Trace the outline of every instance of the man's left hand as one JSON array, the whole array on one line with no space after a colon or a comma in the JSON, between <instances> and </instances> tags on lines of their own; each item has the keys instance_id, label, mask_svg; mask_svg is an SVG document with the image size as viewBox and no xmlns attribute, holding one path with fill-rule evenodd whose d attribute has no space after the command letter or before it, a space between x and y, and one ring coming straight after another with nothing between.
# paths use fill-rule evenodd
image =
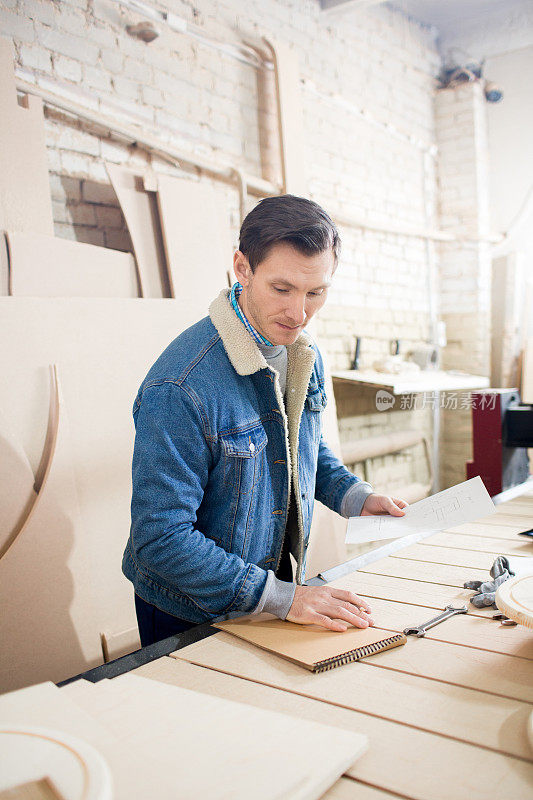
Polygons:
<instances>
[{"instance_id":1,"label":"man's left hand","mask_svg":"<svg viewBox=\"0 0 533 800\"><path fill-rule=\"evenodd\" d=\"M394 516L404 516L404 509L409 505L406 501L388 496L375 494L369 494L363 506L360 516L388 514Z\"/></svg>"}]
</instances>

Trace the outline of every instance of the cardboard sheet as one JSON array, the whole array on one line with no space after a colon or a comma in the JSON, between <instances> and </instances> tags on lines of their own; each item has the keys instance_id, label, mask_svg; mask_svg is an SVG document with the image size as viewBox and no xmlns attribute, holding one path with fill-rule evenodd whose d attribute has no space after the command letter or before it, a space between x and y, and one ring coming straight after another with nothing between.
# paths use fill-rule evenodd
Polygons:
<instances>
[{"instance_id":1,"label":"cardboard sheet","mask_svg":"<svg viewBox=\"0 0 533 800\"><path fill-rule=\"evenodd\" d=\"M440 531L452 526L474 521L487 516L495 511L494 505L479 475L469 480L412 504L406 509L404 517L395 517L388 515L353 517L348 522L346 541L352 543L358 543L397 538L428 531Z\"/></svg>"},{"instance_id":2,"label":"cardboard sheet","mask_svg":"<svg viewBox=\"0 0 533 800\"><path fill-rule=\"evenodd\" d=\"M453 800L464 797L490 796L496 783L503 797L530 799L533 776L533 767L526 762L485 749L384 719L372 713L362 713L302 696L299 685L302 677L311 682L343 675L343 671L314 676L264 653L257 659L258 651L241 642L253 659L243 656L238 666L246 680L172 658L162 658L135 671L139 675L146 674L152 679L210 694L297 716L303 720L309 719L364 733L370 738L369 750L348 770L347 775L379 788L416 800ZM357 669L365 664L354 664L351 669ZM209 639L220 641L223 634Z\"/></svg>"},{"instance_id":3,"label":"cardboard sheet","mask_svg":"<svg viewBox=\"0 0 533 800\"><path fill-rule=\"evenodd\" d=\"M18 103L14 72L14 51L12 41L0 36L0 106L2 123L0 127L0 231L7 230L25 231L53 236L53 218L45 139L42 99L26 94L23 107Z\"/></svg>"},{"instance_id":4,"label":"cardboard sheet","mask_svg":"<svg viewBox=\"0 0 533 800\"><path fill-rule=\"evenodd\" d=\"M183 301L203 305L205 315L211 301L216 294L227 285L227 272L232 263L232 252L228 211L225 203L214 188L208 183L157 175L157 195L169 274L171 296Z\"/></svg>"},{"instance_id":5,"label":"cardboard sheet","mask_svg":"<svg viewBox=\"0 0 533 800\"><path fill-rule=\"evenodd\" d=\"M8 231L7 235L10 267L10 292L11 296L48 297L102 297L133 298L139 296L134 259L131 254L55 237Z\"/></svg>"},{"instance_id":6,"label":"cardboard sheet","mask_svg":"<svg viewBox=\"0 0 533 800\"><path fill-rule=\"evenodd\" d=\"M176 335L202 316L194 304L170 300L66 299L0 298L0 339L13 345L1 349L0 366L4 378L0 398L6 422L24 448L33 470L37 469L43 449L48 419L48 369L50 363L58 362L64 400L70 423L70 454L83 523L83 537L76 527L70 527L70 492L62 488L57 496L55 509L61 530L68 526L63 536L56 534L57 567L46 557L40 561L40 580L45 581L49 607L59 602L56 615L58 636L62 627L72 628L69 606L73 589L84 604L84 618L99 640L101 632L111 636L136 627L132 585L121 573L121 562L130 527L131 463L134 435L132 407L139 385L153 362ZM83 539L86 556L65 570L67 553L81 545ZM3 608L9 610L10 624L15 624L17 605L29 604L26 597L18 595ZM53 569L63 570L64 588L54 600L55 582L49 579ZM91 659L75 666L67 659L73 674L94 665ZM39 596L32 593L32 604L39 603ZM89 586L88 594L82 593L82 585ZM40 678L32 673L33 682Z\"/></svg>"},{"instance_id":7,"label":"cardboard sheet","mask_svg":"<svg viewBox=\"0 0 533 800\"><path fill-rule=\"evenodd\" d=\"M381 630L374 628L361 629L352 627L341 633L330 631L315 625L300 625L275 618L269 614L261 614L257 616L247 616L232 620L213 624L214 626L313 672L320 672L371 656L377 652L404 644L407 639L403 636L391 637Z\"/></svg>"},{"instance_id":8,"label":"cardboard sheet","mask_svg":"<svg viewBox=\"0 0 533 800\"><path fill-rule=\"evenodd\" d=\"M179 798L242 798L248 800L253 785L253 798L268 800L273 797L289 797L298 800L319 798L367 748L366 736L267 710L260 709L157 682L127 673L114 679L84 686L72 684L62 689L89 713L99 715L108 729L123 743L148 752L165 769L176 775ZM284 753L290 753L290 758L279 757Z\"/></svg>"},{"instance_id":9,"label":"cardboard sheet","mask_svg":"<svg viewBox=\"0 0 533 800\"><path fill-rule=\"evenodd\" d=\"M156 198L153 193L147 192L144 187L143 176L118 165L106 163L106 170L121 207L132 242L138 271L138 277L141 297L150 298L171 297L168 281L168 271L162 238L160 221Z\"/></svg>"},{"instance_id":10,"label":"cardboard sheet","mask_svg":"<svg viewBox=\"0 0 533 800\"><path fill-rule=\"evenodd\" d=\"M343 669L335 670L318 675L306 672L265 652L259 650L248 643L223 633L208 638L175 652L171 656L199 665L288 690L341 707L379 716L383 718L479 745L526 758L531 758L528 744L523 732L531 709L529 704L455 686L446 685L439 681L377 668L364 661L346 665ZM512 725L513 729L503 742L500 733L502 727Z\"/></svg>"}]
</instances>

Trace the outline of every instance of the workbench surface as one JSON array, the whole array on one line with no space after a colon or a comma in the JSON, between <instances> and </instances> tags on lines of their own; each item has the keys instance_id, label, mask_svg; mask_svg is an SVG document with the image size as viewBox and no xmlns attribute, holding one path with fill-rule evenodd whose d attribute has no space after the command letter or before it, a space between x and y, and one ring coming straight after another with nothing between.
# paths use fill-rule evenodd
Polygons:
<instances>
[{"instance_id":1,"label":"workbench surface","mask_svg":"<svg viewBox=\"0 0 533 800\"><path fill-rule=\"evenodd\" d=\"M460 588L465 580L485 577L496 555L533 556L533 540L517 534L533 525L533 490L498 507L497 520L478 522L431 536L419 544L401 550L335 582L369 599L376 625L393 632L429 620L449 603L469 606L468 615L456 615L430 630L424 639L409 636L406 645L322 674L314 674L221 631L140 667L133 672L155 680L367 734L370 747L324 797L330 800L376 800L398 796L420 800L455 800L486 797L514 800L533 798L533 746L526 735L533 702L533 632L522 626L505 627L493 619L494 609L480 610L468 604L472 592ZM280 759L290 758L290 753L280 753ZM261 747L260 731L256 743Z\"/></svg>"}]
</instances>

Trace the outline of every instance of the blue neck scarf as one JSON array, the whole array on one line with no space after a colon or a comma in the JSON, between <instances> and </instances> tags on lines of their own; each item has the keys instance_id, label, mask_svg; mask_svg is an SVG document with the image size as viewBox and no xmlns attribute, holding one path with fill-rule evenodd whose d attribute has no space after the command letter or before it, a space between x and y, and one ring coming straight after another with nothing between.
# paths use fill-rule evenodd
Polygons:
<instances>
[{"instance_id":1,"label":"blue neck scarf","mask_svg":"<svg viewBox=\"0 0 533 800\"><path fill-rule=\"evenodd\" d=\"M240 320L256 342L260 344L271 346L275 346L255 329L244 314L238 303L238 298L239 298L243 288L239 282L237 282L231 287L230 299L233 309Z\"/></svg>"}]
</instances>

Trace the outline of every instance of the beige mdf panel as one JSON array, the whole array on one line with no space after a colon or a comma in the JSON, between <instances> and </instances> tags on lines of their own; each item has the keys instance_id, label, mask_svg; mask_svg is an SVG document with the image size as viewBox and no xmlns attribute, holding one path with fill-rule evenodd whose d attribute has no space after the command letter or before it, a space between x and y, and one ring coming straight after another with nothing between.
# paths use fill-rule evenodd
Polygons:
<instances>
[{"instance_id":1,"label":"beige mdf panel","mask_svg":"<svg viewBox=\"0 0 533 800\"><path fill-rule=\"evenodd\" d=\"M3 723L12 723L54 729L77 737L89 743L103 756L111 771L113 782L113 800L127 800L153 798L160 800L176 800L176 775L163 772L160 765L145 752L136 751L129 745L124 745L106 729L102 721L87 713L61 690L51 683L44 683L0 696L0 718Z\"/></svg>"},{"instance_id":2,"label":"beige mdf panel","mask_svg":"<svg viewBox=\"0 0 533 800\"><path fill-rule=\"evenodd\" d=\"M439 584L462 588L465 582L472 580L486 581L488 577L488 569L477 569L469 567L460 567L437 563L428 563L424 561L412 560L405 558L397 558L390 556L363 566L359 568L358 573L369 573L379 575L386 575L401 578L412 579L425 582L430 585Z\"/></svg>"},{"instance_id":3,"label":"beige mdf panel","mask_svg":"<svg viewBox=\"0 0 533 800\"><path fill-rule=\"evenodd\" d=\"M421 640L414 636L409 636L405 647L389 658L376 654L367 663L417 674L527 701L533 702L533 689L531 682L533 666L527 657L505 656L497 647L515 650L528 645L528 639L523 630L508 629L492 619L494 608L478 609L468 603L473 592L466 590L454 597L454 588L379 575L355 573L329 585L338 588L345 588L356 592L367 599L376 617L384 625L400 630L406 627L404 609L407 609L409 624L418 617L419 622L427 621L450 603L455 606L465 605L469 608L468 617L485 617L486 624L475 626L469 621L454 623L450 629L447 622L436 627ZM444 590L433 596L426 592L434 590ZM419 586L427 587L420 593ZM490 649L478 649L484 646Z\"/></svg>"},{"instance_id":4,"label":"beige mdf panel","mask_svg":"<svg viewBox=\"0 0 533 800\"><path fill-rule=\"evenodd\" d=\"M448 683L529 703L533 703L533 688L531 680L533 668L530 660L502 654L425 638L410 637L406 646L399 651L396 658L386 657L389 650L366 661L370 666L399 671Z\"/></svg>"},{"instance_id":5,"label":"beige mdf panel","mask_svg":"<svg viewBox=\"0 0 533 800\"><path fill-rule=\"evenodd\" d=\"M183 301L201 303L205 314L211 301L227 283L227 273L232 264L232 254L228 211L215 189L208 184L184 179L157 175L157 196L169 275L171 296Z\"/></svg>"},{"instance_id":6,"label":"beige mdf panel","mask_svg":"<svg viewBox=\"0 0 533 800\"><path fill-rule=\"evenodd\" d=\"M63 689L89 713L98 715L110 731L123 743L145 751L178 777L179 798L250 798L290 797L299 800L319 798L366 749L366 736L318 723L304 722L296 717L265 710L128 674L83 687L72 684Z\"/></svg>"},{"instance_id":7,"label":"beige mdf panel","mask_svg":"<svg viewBox=\"0 0 533 800\"><path fill-rule=\"evenodd\" d=\"M526 725L531 709L529 704L404 673L375 668L364 662L356 662L315 676L292 664L286 669L282 660L268 653L257 656L257 649L245 641L230 642L224 634L218 634L175 652L172 656L202 666L262 682L284 688L286 684L277 681L273 684L266 675L291 676L291 687L305 696L361 712L374 714L383 718L524 758L531 757L525 733ZM503 742L500 733L503 727L512 727L512 731Z\"/></svg>"},{"instance_id":8,"label":"beige mdf panel","mask_svg":"<svg viewBox=\"0 0 533 800\"><path fill-rule=\"evenodd\" d=\"M14 74L14 51L12 42L0 36L0 114L2 122L0 126L0 230L25 231L53 236L53 224L51 198L47 162L42 104L41 99L31 95L24 96L24 106L18 105Z\"/></svg>"},{"instance_id":9,"label":"beige mdf panel","mask_svg":"<svg viewBox=\"0 0 533 800\"><path fill-rule=\"evenodd\" d=\"M474 541L478 537L484 538L488 536L495 539L508 540L515 542L520 541L519 533L528 528L522 525L517 525L513 527L506 525L492 525L489 527L485 525L476 523L468 523L448 529L445 533L457 533L472 537ZM502 542L502 546L506 546Z\"/></svg>"},{"instance_id":10,"label":"beige mdf panel","mask_svg":"<svg viewBox=\"0 0 533 800\"><path fill-rule=\"evenodd\" d=\"M500 513L493 514L488 517L481 520L476 520L477 523L484 524L486 525L488 531L493 526L500 526L505 525L514 527L519 526L526 530L531 524L531 513L527 511L515 513L510 509L509 511L505 510Z\"/></svg>"},{"instance_id":11,"label":"beige mdf panel","mask_svg":"<svg viewBox=\"0 0 533 800\"><path fill-rule=\"evenodd\" d=\"M151 665L151 678L155 680L158 665L157 680L180 685L184 687L297 716L365 733L369 739L369 750L348 770L347 775L379 788L416 800L455 800L459 798L489 796L496 782L503 797L530 799L533 782L533 767L524 761L469 744L380 718L374 714L365 714L302 696L296 677L302 673L295 665L285 665L267 653L268 664L262 658L260 674L256 656L250 648L251 660L244 656L239 664L240 672L248 678L244 680L214 668L207 673L205 668L169 658L161 659ZM307 677L321 681L333 672ZM176 667L167 663L174 660ZM145 666L136 671L141 674Z\"/></svg>"},{"instance_id":12,"label":"beige mdf panel","mask_svg":"<svg viewBox=\"0 0 533 800\"><path fill-rule=\"evenodd\" d=\"M103 297L134 298L139 296L134 260L131 254L50 236L8 231L7 235L10 269L10 292L11 296L56 297Z\"/></svg>"},{"instance_id":13,"label":"beige mdf panel","mask_svg":"<svg viewBox=\"0 0 533 800\"><path fill-rule=\"evenodd\" d=\"M347 521L339 515L319 502L315 500L306 566L306 576L310 578L330 568L346 561L354 555L354 548L345 544ZM325 388L327 396L327 405L322 415L323 437L336 456L341 460L341 450L335 399L331 375L322 349L325 373Z\"/></svg>"},{"instance_id":14,"label":"beige mdf panel","mask_svg":"<svg viewBox=\"0 0 533 800\"><path fill-rule=\"evenodd\" d=\"M533 637L522 627L507 627L494 620L490 616L485 618L468 614L461 614L452 617L428 631L425 638L491 651L532 660L533 656ZM375 598L370 603L375 624L381 628L399 632L405 628L421 624L436 616L438 612L434 607L425 607ZM444 603L439 610L444 610Z\"/></svg>"},{"instance_id":15,"label":"beige mdf panel","mask_svg":"<svg viewBox=\"0 0 533 800\"><path fill-rule=\"evenodd\" d=\"M9 428L0 411L0 560L20 529L36 497L34 489L34 475L27 457L15 436Z\"/></svg>"},{"instance_id":16,"label":"beige mdf panel","mask_svg":"<svg viewBox=\"0 0 533 800\"><path fill-rule=\"evenodd\" d=\"M513 501L509 501L500 505L496 506L496 513L505 516L522 516L531 517L533 522L533 509L527 498L520 498L520 497Z\"/></svg>"},{"instance_id":17,"label":"beige mdf panel","mask_svg":"<svg viewBox=\"0 0 533 800\"><path fill-rule=\"evenodd\" d=\"M0 339L13 345L0 350L0 367L4 378L0 398L6 421L28 455L32 468L36 471L43 451L48 415L48 364L58 363L65 406L70 424L73 469L84 527L90 546L90 583L95 605L97 632L112 636L136 627L132 586L121 573L121 562L130 527L131 465L134 437L132 406L140 384L153 362L173 339L201 316L193 304L170 300L60 299L0 298ZM72 574L72 581L77 587L78 575ZM46 571L46 559L41 568Z\"/></svg>"},{"instance_id":18,"label":"beige mdf panel","mask_svg":"<svg viewBox=\"0 0 533 800\"><path fill-rule=\"evenodd\" d=\"M297 50L289 48L285 43L264 38L273 61L276 89L279 131L284 193L307 197L308 190L305 166L305 132L301 96L300 75Z\"/></svg>"},{"instance_id":19,"label":"beige mdf panel","mask_svg":"<svg viewBox=\"0 0 533 800\"><path fill-rule=\"evenodd\" d=\"M9 263L6 237L0 233L0 296L5 296L9 294Z\"/></svg>"},{"instance_id":20,"label":"beige mdf panel","mask_svg":"<svg viewBox=\"0 0 533 800\"><path fill-rule=\"evenodd\" d=\"M106 163L106 170L123 212L132 242L138 271L140 296L147 298L159 298L170 297L167 267L156 198L153 193L147 192L144 187L144 176L135 172L114 164Z\"/></svg>"},{"instance_id":21,"label":"beige mdf panel","mask_svg":"<svg viewBox=\"0 0 533 800\"><path fill-rule=\"evenodd\" d=\"M533 542L525 537L521 537L514 533L514 540L509 538L505 540L489 537L477 537L452 533L439 533L424 539L424 546L430 546L459 549L471 552L493 553L496 552L500 555L519 556L533 556Z\"/></svg>"},{"instance_id":22,"label":"beige mdf panel","mask_svg":"<svg viewBox=\"0 0 533 800\"><path fill-rule=\"evenodd\" d=\"M438 547L421 544L415 544L394 553L391 557L395 559L400 559L419 560L427 564L442 564L452 566L465 567L489 571L495 559L499 554L497 551L493 552L480 552L457 549L450 547Z\"/></svg>"},{"instance_id":23,"label":"beige mdf panel","mask_svg":"<svg viewBox=\"0 0 533 800\"><path fill-rule=\"evenodd\" d=\"M521 398L523 403L533 403L533 336L525 340L523 353L522 364Z\"/></svg>"},{"instance_id":24,"label":"beige mdf panel","mask_svg":"<svg viewBox=\"0 0 533 800\"><path fill-rule=\"evenodd\" d=\"M347 777L341 777L327 793L323 795L323 800L393 800L394 796L388 792L368 786Z\"/></svg>"},{"instance_id":25,"label":"beige mdf panel","mask_svg":"<svg viewBox=\"0 0 533 800\"><path fill-rule=\"evenodd\" d=\"M0 663L0 692L8 691L46 680L60 681L102 662L101 648L92 601L91 581L94 570L90 549L80 512L72 465L72 456L68 423L59 391L57 397L57 429L41 488L21 529L0 561L0 638L4 655Z\"/></svg>"},{"instance_id":26,"label":"beige mdf panel","mask_svg":"<svg viewBox=\"0 0 533 800\"><path fill-rule=\"evenodd\" d=\"M103 655L106 663L138 650L141 646L138 627L137 625L124 631L110 632L102 631L101 635Z\"/></svg>"},{"instance_id":27,"label":"beige mdf panel","mask_svg":"<svg viewBox=\"0 0 533 800\"><path fill-rule=\"evenodd\" d=\"M332 582L328 585L332 587L346 589L369 599L370 606L372 602L371 598L375 598L441 609L448 604L457 606L466 605L469 609L469 613L474 616L486 617L494 614L494 608L485 608L479 609L469 603L474 591L441 584L430 583L417 580L358 571Z\"/></svg>"}]
</instances>

